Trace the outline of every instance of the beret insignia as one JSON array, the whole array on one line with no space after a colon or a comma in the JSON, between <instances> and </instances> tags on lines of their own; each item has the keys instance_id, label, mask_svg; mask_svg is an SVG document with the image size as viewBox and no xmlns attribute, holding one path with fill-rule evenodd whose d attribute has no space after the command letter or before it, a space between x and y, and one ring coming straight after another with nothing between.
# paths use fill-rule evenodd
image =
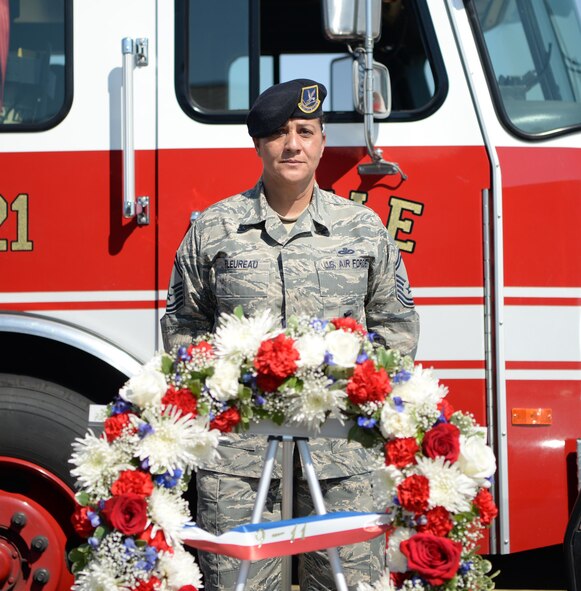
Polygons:
<instances>
[{"instance_id":1,"label":"beret insignia","mask_svg":"<svg viewBox=\"0 0 581 591\"><path fill-rule=\"evenodd\" d=\"M317 110L320 104L318 93L318 85L315 85L303 87L301 91L301 100L298 104L299 109L305 113L310 114Z\"/></svg>"}]
</instances>

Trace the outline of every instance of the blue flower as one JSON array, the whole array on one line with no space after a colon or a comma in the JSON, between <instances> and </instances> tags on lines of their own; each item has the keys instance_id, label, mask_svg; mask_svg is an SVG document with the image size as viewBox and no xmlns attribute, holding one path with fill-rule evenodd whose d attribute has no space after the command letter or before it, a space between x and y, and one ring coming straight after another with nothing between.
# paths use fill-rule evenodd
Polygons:
<instances>
[{"instance_id":1,"label":"blue flower","mask_svg":"<svg viewBox=\"0 0 581 591\"><path fill-rule=\"evenodd\" d=\"M309 326L315 330L316 331L323 331L326 327L328 323L328 320L313 319L309 322Z\"/></svg>"},{"instance_id":2,"label":"blue flower","mask_svg":"<svg viewBox=\"0 0 581 591\"><path fill-rule=\"evenodd\" d=\"M376 425L377 421L377 420L371 417L364 417L360 416L359 418L358 416L357 423L359 427L371 429L372 428Z\"/></svg>"},{"instance_id":3,"label":"blue flower","mask_svg":"<svg viewBox=\"0 0 581 591\"><path fill-rule=\"evenodd\" d=\"M411 377L412 375L410 371L406 370L402 370L395 374L395 375L392 380L395 384L407 382Z\"/></svg>"},{"instance_id":4,"label":"blue flower","mask_svg":"<svg viewBox=\"0 0 581 591\"><path fill-rule=\"evenodd\" d=\"M135 542L133 538L129 537L126 537L123 543L126 548L127 552L127 553L131 554L135 551L137 547Z\"/></svg>"},{"instance_id":5,"label":"blue flower","mask_svg":"<svg viewBox=\"0 0 581 591\"><path fill-rule=\"evenodd\" d=\"M250 372L245 372L247 373L243 374L241 379L242 383L247 384L251 384L253 381L254 377L252 373Z\"/></svg>"},{"instance_id":6,"label":"blue flower","mask_svg":"<svg viewBox=\"0 0 581 591\"><path fill-rule=\"evenodd\" d=\"M138 427L138 431L139 437L143 439L144 438L154 432L154 430L152 426L148 423L142 422Z\"/></svg>"},{"instance_id":7,"label":"blue flower","mask_svg":"<svg viewBox=\"0 0 581 591\"><path fill-rule=\"evenodd\" d=\"M140 468L143 470L147 470L151 467L150 466L149 458L145 458L140 464Z\"/></svg>"},{"instance_id":8,"label":"blue flower","mask_svg":"<svg viewBox=\"0 0 581 591\"><path fill-rule=\"evenodd\" d=\"M185 346L181 346L178 348L177 355L178 359L182 361L188 361L191 359L191 355L188 354L187 349Z\"/></svg>"},{"instance_id":9,"label":"blue flower","mask_svg":"<svg viewBox=\"0 0 581 591\"><path fill-rule=\"evenodd\" d=\"M128 410L133 406L128 402L120 398L117 398L111 408L111 416L122 414Z\"/></svg>"},{"instance_id":10,"label":"blue flower","mask_svg":"<svg viewBox=\"0 0 581 591\"><path fill-rule=\"evenodd\" d=\"M356 360L357 365L358 364L362 364L363 363L369 358L366 352L361 352L358 356Z\"/></svg>"},{"instance_id":11,"label":"blue flower","mask_svg":"<svg viewBox=\"0 0 581 591\"><path fill-rule=\"evenodd\" d=\"M261 395L257 395L255 399L256 404L260 405L261 406L265 404L266 403L266 399L262 396Z\"/></svg>"},{"instance_id":12,"label":"blue flower","mask_svg":"<svg viewBox=\"0 0 581 591\"><path fill-rule=\"evenodd\" d=\"M324 363L331 366L334 365L336 365L334 361L333 360L333 356L330 352L326 351L325 354L324 359Z\"/></svg>"},{"instance_id":13,"label":"blue flower","mask_svg":"<svg viewBox=\"0 0 581 591\"><path fill-rule=\"evenodd\" d=\"M472 561L469 561L462 563L459 568L460 573L462 574L466 574L472 570L472 565L473 565Z\"/></svg>"},{"instance_id":14,"label":"blue flower","mask_svg":"<svg viewBox=\"0 0 581 591\"><path fill-rule=\"evenodd\" d=\"M392 399L393 402L397 411L399 412L403 412L404 410L404 404L400 396L393 396Z\"/></svg>"},{"instance_id":15,"label":"blue flower","mask_svg":"<svg viewBox=\"0 0 581 591\"><path fill-rule=\"evenodd\" d=\"M182 469L176 468L172 474L168 471L163 474L159 474L154 476L154 481L159 485L169 489L175 487L178 483L183 473Z\"/></svg>"},{"instance_id":16,"label":"blue flower","mask_svg":"<svg viewBox=\"0 0 581 591\"><path fill-rule=\"evenodd\" d=\"M374 343L377 335L377 333L373 332L368 332L367 334L367 338L369 342Z\"/></svg>"},{"instance_id":17,"label":"blue flower","mask_svg":"<svg viewBox=\"0 0 581 591\"><path fill-rule=\"evenodd\" d=\"M100 541L95 537L89 537L87 541L88 543L93 549L97 549L100 543Z\"/></svg>"},{"instance_id":18,"label":"blue flower","mask_svg":"<svg viewBox=\"0 0 581 591\"><path fill-rule=\"evenodd\" d=\"M87 516L92 526L95 527L99 526L102 523L98 514L92 511L88 510L87 512Z\"/></svg>"}]
</instances>

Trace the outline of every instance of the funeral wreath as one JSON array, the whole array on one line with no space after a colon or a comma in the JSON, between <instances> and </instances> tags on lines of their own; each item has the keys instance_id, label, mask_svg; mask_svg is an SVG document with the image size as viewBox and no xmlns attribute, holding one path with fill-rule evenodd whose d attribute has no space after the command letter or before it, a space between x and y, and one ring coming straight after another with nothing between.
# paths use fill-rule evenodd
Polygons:
<instances>
[{"instance_id":1,"label":"funeral wreath","mask_svg":"<svg viewBox=\"0 0 581 591\"><path fill-rule=\"evenodd\" d=\"M204 585L194 557L183 546L184 529L191 517L184 495L193 471L216 460L218 441L232 431L245 431L252 423L269 420L277 424L308 427L315 435L329 418L350 424L349 438L377 451L380 461L374 473L375 487L389 520L386 557L388 568L375 585L360 584L361 591L493 589L489 563L478 554L479 540L498 512L489 489L497 464L484 432L471 415L451 408L446 389L431 372L410 359L376 344L372 335L350 317L327 321L293 317L283 330L278 319L267 311L246 318L240 310L221 317L216 332L170 354L157 354L122 389L108 406L102 435L89 432L73 444L72 470L78 489L73 525L85 542L69 553L75 578L74 591L191 591Z\"/></svg>"}]
</instances>

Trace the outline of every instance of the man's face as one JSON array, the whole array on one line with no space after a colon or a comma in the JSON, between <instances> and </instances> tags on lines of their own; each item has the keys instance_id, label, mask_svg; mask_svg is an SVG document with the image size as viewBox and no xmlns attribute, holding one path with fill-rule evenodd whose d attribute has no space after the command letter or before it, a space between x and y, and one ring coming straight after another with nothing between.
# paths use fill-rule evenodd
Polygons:
<instances>
[{"instance_id":1,"label":"man's face","mask_svg":"<svg viewBox=\"0 0 581 591\"><path fill-rule=\"evenodd\" d=\"M314 176L325 147L325 138L323 134L320 119L290 119L274 134L265 138L255 138L254 143L258 153L263 162L263 175L266 181L289 184L310 182Z\"/></svg>"}]
</instances>

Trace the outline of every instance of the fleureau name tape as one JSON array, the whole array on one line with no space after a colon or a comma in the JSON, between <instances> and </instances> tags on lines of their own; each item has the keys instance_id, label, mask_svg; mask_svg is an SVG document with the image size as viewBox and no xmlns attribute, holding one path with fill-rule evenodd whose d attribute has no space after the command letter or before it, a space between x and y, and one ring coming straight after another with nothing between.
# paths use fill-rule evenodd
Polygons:
<instances>
[{"instance_id":1,"label":"fleureau name tape","mask_svg":"<svg viewBox=\"0 0 581 591\"><path fill-rule=\"evenodd\" d=\"M208 533L190 522L182 529L182 540L185 545L217 554L225 555L244 560L252 561L280 556L286 556L366 541L382 534L390 527L391 520L389 515L382 513L350 512L337 512L324 515L240 526L218 536Z\"/></svg>"}]
</instances>

